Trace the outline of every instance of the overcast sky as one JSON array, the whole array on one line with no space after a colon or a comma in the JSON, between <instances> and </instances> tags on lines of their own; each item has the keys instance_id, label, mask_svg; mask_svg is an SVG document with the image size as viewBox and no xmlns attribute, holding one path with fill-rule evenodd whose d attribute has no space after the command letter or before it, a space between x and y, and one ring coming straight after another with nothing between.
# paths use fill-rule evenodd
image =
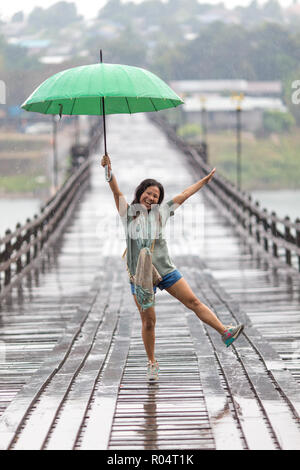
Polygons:
<instances>
[{"instance_id":1,"label":"overcast sky","mask_svg":"<svg viewBox=\"0 0 300 470\"><path fill-rule=\"evenodd\" d=\"M10 0L6 2L2 1L0 7L0 17L4 19L8 19L16 12L21 10L28 14L35 6L46 8L55 3L59 0ZM106 2L106 0L72 0L77 6L77 10L79 13L87 18L92 18L96 16L99 10ZM233 8L238 5L245 6L252 2L249 0L223 0L223 3L229 8ZM280 4L285 7L292 4L292 0L279 0ZM204 3L209 3L213 4L220 3L220 0L204 0ZM266 1L258 0L258 3L262 4ZM143 0L134 0L138 2Z\"/></svg>"}]
</instances>

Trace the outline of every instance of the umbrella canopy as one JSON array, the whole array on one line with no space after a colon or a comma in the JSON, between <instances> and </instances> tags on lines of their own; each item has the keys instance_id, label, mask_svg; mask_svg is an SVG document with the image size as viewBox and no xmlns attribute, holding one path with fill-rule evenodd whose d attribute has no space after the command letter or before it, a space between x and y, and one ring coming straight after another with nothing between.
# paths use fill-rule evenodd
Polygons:
<instances>
[{"instance_id":1,"label":"umbrella canopy","mask_svg":"<svg viewBox=\"0 0 300 470\"><path fill-rule=\"evenodd\" d=\"M21 106L25 110L44 114L77 115L97 115L127 113L150 112L175 107L183 103L182 99L162 80L154 74L142 68L116 64L101 63L77 67L60 72L45 80L29 97Z\"/></svg>"},{"instance_id":2,"label":"umbrella canopy","mask_svg":"<svg viewBox=\"0 0 300 470\"><path fill-rule=\"evenodd\" d=\"M103 119L105 155L107 156L105 114L133 113L157 111L178 106L183 102L164 81L152 73L142 68L117 64L110 64L102 63L102 50L100 50L100 63L72 68L58 73L45 80L29 97L21 106L25 110L44 114L75 115L102 115ZM106 180L110 182L110 175L106 164L105 170Z\"/></svg>"}]
</instances>

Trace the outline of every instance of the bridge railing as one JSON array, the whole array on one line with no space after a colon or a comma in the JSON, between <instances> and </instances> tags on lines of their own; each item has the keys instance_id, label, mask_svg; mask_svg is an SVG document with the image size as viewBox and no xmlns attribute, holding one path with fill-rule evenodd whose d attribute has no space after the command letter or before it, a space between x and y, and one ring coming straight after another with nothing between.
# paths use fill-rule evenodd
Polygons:
<instances>
[{"instance_id":1,"label":"bridge railing","mask_svg":"<svg viewBox=\"0 0 300 470\"><path fill-rule=\"evenodd\" d=\"M206 195L221 211L223 215L230 219L230 223L235 225L236 229L253 248L257 248L272 265L276 267L283 268L288 271L295 274L300 272L300 220L298 217L293 223L288 216L283 218L278 216L275 211L270 213L267 209L260 207L259 201L253 201L251 196L245 192L241 192L229 181L219 174L215 174L207 187ZM211 171L211 167L200 157L199 151L178 136L175 131L165 119L154 113L148 116L161 127L163 128L168 137L180 150L184 152L194 170L201 177L205 176Z\"/></svg>"},{"instance_id":2,"label":"bridge railing","mask_svg":"<svg viewBox=\"0 0 300 470\"><path fill-rule=\"evenodd\" d=\"M32 267L33 262L46 252L51 245L53 245L61 234L73 211L78 201L89 184L91 159L89 156L72 175L71 174L54 196L50 198L42 208L40 215L35 215L32 220L27 218L25 225L17 224L16 228L13 232L9 229L6 230L4 237L0 238L0 299L4 296L11 284ZM95 149L101 136L101 129L99 125L95 125L91 130L89 144L89 153Z\"/></svg>"}]
</instances>

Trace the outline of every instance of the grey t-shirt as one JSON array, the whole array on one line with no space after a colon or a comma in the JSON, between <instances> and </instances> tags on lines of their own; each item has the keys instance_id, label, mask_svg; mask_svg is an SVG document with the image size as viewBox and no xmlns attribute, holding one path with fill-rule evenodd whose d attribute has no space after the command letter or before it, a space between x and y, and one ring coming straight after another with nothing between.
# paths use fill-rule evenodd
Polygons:
<instances>
[{"instance_id":1,"label":"grey t-shirt","mask_svg":"<svg viewBox=\"0 0 300 470\"><path fill-rule=\"evenodd\" d=\"M176 267L170 258L164 232L165 225L169 217L174 215L174 211L179 205L171 200L160 205L153 205L149 213L144 206L140 205L128 206L126 214L121 217L122 222L125 229L127 248L127 263L130 274L135 275L139 253L141 248L146 247L151 248L154 238L155 242L152 258L152 262L162 277L174 271ZM138 217L134 218L135 214Z\"/></svg>"}]
</instances>

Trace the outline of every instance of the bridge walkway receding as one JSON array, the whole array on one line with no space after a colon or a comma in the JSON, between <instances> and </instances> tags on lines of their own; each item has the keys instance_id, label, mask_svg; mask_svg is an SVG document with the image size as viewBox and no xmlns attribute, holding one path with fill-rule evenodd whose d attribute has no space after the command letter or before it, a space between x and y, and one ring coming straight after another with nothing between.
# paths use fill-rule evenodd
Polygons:
<instances>
[{"instance_id":1,"label":"bridge walkway receding","mask_svg":"<svg viewBox=\"0 0 300 470\"><path fill-rule=\"evenodd\" d=\"M200 299L216 312L224 323L245 322L245 331L232 348L225 348L217 332L200 322L196 316L165 291L157 293L156 353L161 369L159 382L150 386L146 379L146 358L141 337L140 319L130 291L122 254L125 246L123 231L110 190L105 181L99 157L95 157L92 170L91 188L85 194L55 253L14 291L1 310L0 339L5 346L0 371L1 386L0 449L300 449L299 417L300 409L297 370L300 360L292 343L299 341L299 302L296 282L287 283L283 275L277 276L254 255L205 197L205 188L179 208L168 224L167 234L171 257ZM195 181L186 164L183 155L170 145L163 133L143 116L111 116L108 126L108 149L120 188L131 203L135 189L141 180L150 177L160 180L166 189L166 202Z\"/></svg>"}]
</instances>

